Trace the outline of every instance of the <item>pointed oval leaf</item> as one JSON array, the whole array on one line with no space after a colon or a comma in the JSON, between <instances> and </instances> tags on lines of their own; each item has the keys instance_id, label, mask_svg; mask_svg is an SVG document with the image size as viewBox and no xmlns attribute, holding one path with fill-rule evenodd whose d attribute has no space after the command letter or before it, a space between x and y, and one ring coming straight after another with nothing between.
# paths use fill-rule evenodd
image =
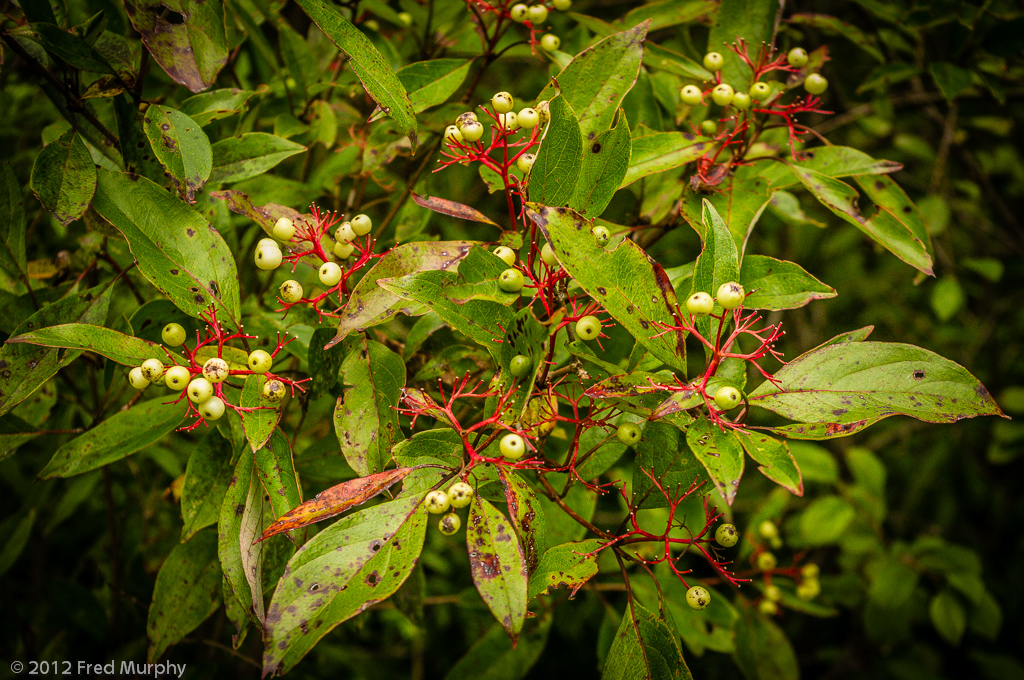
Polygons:
<instances>
[{"instance_id":1,"label":"pointed oval leaf","mask_svg":"<svg viewBox=\"0 0 1024 680\"><path fill-rule=\"evenodd\" d=\"M574 194L582 162L581 158L583 139L578 120L572 108L562 95L552 99L549 104L551 120L547 126L530 173L528 183L528 192L532 200L542 205L558 206L566 204Z\"/></svg>"},{"instance_id":2,"label":"pointed oval leaf","mask_svg":"<svg viewBox=\"0 0 1024 680\"><path fill-rule=\"evenodd\" d=\"M95 352L119 364L129 366L138 366L150 358L158 358L162 361L167 361L167 355L162 345L129 335L98 325L75 323L69 323L42 328L10 338L9 343L25 343L55 348L64 348Z\"/></svg>"},{"instance_id":3,"label":"pointed oval leaf","mask_svg":"<svg viewBox=\"0 0 1024 680\"><path fill-rule=\"evenodd\" d=\"M799 496L803 496L803 482L800 470L786 443L777 440L767 435L738 429L735 434L745 450L760 465L759 471L767 477L792 493Z\"/></svg>"},{"instance_id":4,"label":"pointed oval leaf","mask_svg":"<svg viewBox=\"0 0 1024 680\"><path fill-rule=\"evenodd\" d=\"M748 294L744 301L744 307L751 309L760 309L774 311L799 308L814 300L833 298L838 294L834 289L818 280L797 264L761 255L747 255L743 259L739 280Z\"/></svg>"},{"instance_id":5,"label":"pointed oval leaf","mask_svg":"<svg viewBox=\"0 0 1024 680\"><path fill-rule=\"evenodd\" d=\"M479 211L469 206L449 200L437 197L422 196L410 191L411 196L416 204L438 213L462 219L484 223L498 226L495 222ZM481 168L487 167L481 164Z\"/></svg>"},{"instance_id":6,"label":"pointed oval leaf","mask_svg":"<svg viewBox=\"0 0 1024 680\"><path fill-rule=\"evenodd\" d=\"M611 201L626 173L631 151L630 131L624 112L620 111L618 123L614 128L602 132L593 140L587 142L584 146L579 177L575 191L568 205L581 213L592 218L600 216Z\"/></svg>"},{"instance_id":7,"label":"pointed oval leaf","mask_svg":"<svg viewBox=\"0 0 1024 680\"><path fill-rule=\"evenodd\" d=\"M211 182L236 182L263 174L287 158L306 151L306 147L279 136L262 132L251 132L219 140L212 147L212 169L209 176Z\"/></svg>"},{"instance_id":8,"label":"pointed oval leaf","mask_svg":"<svg viewBox=\"0 0 1024 680\"><path fill-rule=\"evenodd\" d=\"M254 410L241 412L242 426L250 446L253 452L260 450L271 437L281 416L281 410L263 396L263 387L266 381L266 376L258 374L253 374L245 377L245 381L240 399L239 406L243 408L249 408Z\"/></svg>"},{"instance_id":9,"label":"pointed oval leaf","mask_svg":"<svg viewBox=\"0 0 1024 680\"><path fill-rule=\"evenodd\" d=\"M129 0L125 3L129 19L140 34L142 41L155 60L174 81L187 87L195 94L213 85L217 75L228 61L228 42L224 16L224 6L220 0L180 0L174 7L182 21L173 24L165 15L167 9L164 4L147 0Z\"/></svg>"},{"instance_id":10,"label":"pointed oval leaf","mask_svg":"<svg viewBox=\"0 0 1024 680\"><path fill-rule=\"evenodd\" d=\"M508 519L490 503L476 494L470 506L466 532L467 546L472 577L479 593L498 622L515 644L526 616L528 573L523 551Z\"/></svg>"},{"instance_id":11,"label":"pointed oval leaf","mask_svg":"<svg viewBox=\"0 0 1024 680\"><path fill-rule=\"evenodd\" d=\"M147 108L143 117L143 128L157 159L175 184L180 196L190 203L194 202L195 193L205 184L211 173L213 157L210 142L198 123L182 112L167 106L153 104Z\"/></svg>"},{"instance_id":12,"label":"pointed oval leaf","mask_svg":"<svg viewBox=\"0 0 1024 680\"><path fill-rule=\"evenodd\" d=\"M639 127L631 141L631 150L627 171L619 186L624 187L644 177L682 166L698 159L714 146L714 141L686 132L658 132L645 127Z\"/></svg>"},{"instance_id":13,"label":"pointed oval leaf","mask_svg":"<svg viewBox=\"0 0 1024 680\"><path fill-rule=\"evenodd\" d=\"M74 131L69 131L53 142L44 147L37 155L32 169L31 182L32 191L46 208L51 211L60 223L65 226L84 215L96 191L97 179L96 167L82 138Z\"/></svg>"},{"instance_id":14,"label":"pointed oval leaf","mask_svg":"<svg viewBox=\"0 0 1024 680\"><path fill-rule=\"evenodd\" d=\"M735 498L744 469L744 455L742 446L733 432L723 432L715 425L705 418L701 417L686 430L686 440L690 449L707 471L716 487L730 506Z\"/></svg>"},{"instance_id":15,"label":"pointed oval leaf","mask_svg":"<svg viewBox=\"0 0 1024 680\"><path fill-rule=\"evenodd\" d=\"M585 540L566 543L548 549L540 559L539 565L530 577L528 597L530 601L553 588L567 586L570 590L570 600L579 589L598 573L598 550L603 544L602 540L594 538Z\"/></svg>"}]
</instances>

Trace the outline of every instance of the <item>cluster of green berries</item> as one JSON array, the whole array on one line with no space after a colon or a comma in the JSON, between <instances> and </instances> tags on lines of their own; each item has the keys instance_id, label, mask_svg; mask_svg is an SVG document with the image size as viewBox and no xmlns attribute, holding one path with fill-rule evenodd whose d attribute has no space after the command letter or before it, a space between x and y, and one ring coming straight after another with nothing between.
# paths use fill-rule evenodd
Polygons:
<instances>
[{"instance_id":1,"label":"cluster of green berries","mask_svg":"<svg viewBox=\"0 0 1024 680\"><path fill-rule=\"evenodd\" d=\"M517 114L514 110L514 98L510 93L503 91L492 96L491 103L501 129L510 132L518 130L531 130L539 124L545 124L549 118L546 100L540 103L536 108L528 107L521 109ZM470 111L461 114L456 118L455 123L446 127L443 137L451 144L460 144L464 142L477 142L484 136L485 128L475 112ZM527 155L520 156L517 162L519 169L525 173L529 171L534 156L529 153L529 160L523 160Z\"/></svg>"},{"instance_id":2,"label":"cluster of green berries","mask_svg":"<svg viewBox=\"0 0 1024 680\"><path fill-rule=\"evenodd\" d=\"M287 242L292 240L296 233L295 223L289 218L281 217L276 223L272 231L274 238L263 238L257 244L254 259L257 266L264 270L275 270L282 263L283 254L278 241ZM372 229L372 220L366 214L358 214L349 221L343 222L335 232L334 255L341 259L349 258L355 249L352 241L369 233ZM329 288L338 284L342 278L342 269L335 261L325 261L319 269L318 276L321 283ZM304 292L300 283L290 279L282 285L280 290L282 299L286 302L297 302L303 298Z\"/></svg>"},{"instance_id":3,"label":"cluster of green berries","mask_svg":"<svg viewBox=\"0 0 1024 680\"><path fill-rule=\"evenodd\" d=\"M446 535L454 535L461 527L461 520L454 510L465 507L470 504L475 493L473 487L467 483L462 481L454 483L447 491L439 489L429 492L424 499L424 504L430 514L444 514L439 523L439 530Z\"/></svg>"},{"instance_id":4,"label":"cluster of green berries","mask_svg":"<svg viewBox=\"0 0 1024 680\"><path fill-rule=\"evenodd\" d=\"M813 599L819 595L821 590L818 578L820 570L817 564L808 563L800 571L800 579L796 589L796 594L800 599L807 600ZM764 615L771 616L777 614L779 610L778 602L782 599L782 591L775 584L770 584L765 587L763 600L759 603L759 609ZM783 544L777 525L772 520L764 520L757 526L757 533L760 538L768 541L772 548L777 549L781 548ZM755 565L758 570L764 572L770 572L776 569L779 561L773 552L765 550L757 554L755 561Z\"/></svg>"},{"instance_id":5,"label":"cluster of green berries","mask_svg":"<svg viewBox=\"0 0 1024 680\"><path fill-rule=\"evenodd\" d=\"M722 107L732 106L739 110L748 110L754 101L762 103L772 98L774 90L771 84L761 81L756 81L745 92L736 90L727 83L718 83L711 91L711 98L714 103ZM704 93L698 86L691 84L683 87L680 91L680 97L684 104L691 106L704 104ZM814 95L822 94L828 88L828 81L818 73L811 73L805 78L804 87L807 92ZM704 56L703 65L707 70L718 73L723 68L725 60L722 54L717 52L709 52ZM800 68L808 63L809 57L804 48L796 47L787 54L787 63L794 68ZM704 121L709 124L703 132L711 134L716 126L714 121Z\"/></svg>"},{"instance_id":6,"label":"cluster of green berries","mask_svg":"<svg viewBox=\"0 0 1024 680\"><path fill-rule=\"evenodd\" d=\"M694 316L705 316L712 313L716 301L724 310L731 310L741 306L746 296L746 292L742 285L736 282L728 282L721 285L718 290L714 299L706 292L700 291L693 294L687 299L686 306L689 313Z\"/></svg>"}]
</instances>

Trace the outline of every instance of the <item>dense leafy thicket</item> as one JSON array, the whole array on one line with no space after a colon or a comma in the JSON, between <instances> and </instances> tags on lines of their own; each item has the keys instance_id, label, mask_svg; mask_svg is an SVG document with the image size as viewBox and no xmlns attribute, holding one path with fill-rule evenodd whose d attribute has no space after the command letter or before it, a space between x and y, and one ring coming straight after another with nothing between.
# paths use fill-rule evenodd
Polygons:
<instances>
[{"instance_id":1,"label":"dense leafy thicket","mask_svg":"<svg viewBox=\"0 0 1024 680\"><path fill-rule=\"evenodd\" d=\"M646 4L557 0L531 5L487 0L74 2L23 0L3 5L0 74L0 476L3 673L80 671L79 663L185 663L188 675L333 677L872 678L1022 678L1020 482L1024 406L1022 266L1024 15L1016 3L794 3L665 0Z\"/></svg>"}]
</instances>

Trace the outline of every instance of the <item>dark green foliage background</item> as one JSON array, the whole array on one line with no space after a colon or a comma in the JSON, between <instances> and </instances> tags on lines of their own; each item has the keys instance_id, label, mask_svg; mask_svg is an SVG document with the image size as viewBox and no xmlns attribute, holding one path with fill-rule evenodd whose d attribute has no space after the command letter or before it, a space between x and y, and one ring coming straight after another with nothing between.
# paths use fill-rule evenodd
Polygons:
<instances>
[{"instance_id":1,"label":"dark green foliage background","mask_svg":"<svg viewBox=\"0 0 1024 680\"><path fill-rule=\"evenodd\" d=\"M868 579L832 546L817 549L826 601L840 609L836 618L814 618L789 610L777 621L792 642L804 677L921 679L963 677L1003 680L1024 678L1024 501L1024 343L1024 40L1024 16L1015 2L860 2L787 5L786 16L821 11L858 27L886 63L908 65L903 79L880 80L877 60L861 46L817 25L787 24L788 43L829 47L827 107L836 115L807 120L832 141L905 165L894 177L921 208L934 241L936 278L925 278L811 201L801 202L815 228L767 210L746 251L797 262L836 290L839 297L780 314L786 333L781 346L790 359L843 331L874 324L873 340L912 343L967 366L1015 420L982 418L941 426L895 417L855 436L822 444L840 464L843 481L854 481L843 454L854 446L872 450L886 466L885 519L875 527L878 540L895 554L922 536L938 536L976 552L982 562L984 583L1001 607L1002 627L992 640L969 629L957 646L943 639L929 620L928 599L943 587L943 577L929 571L900 615L876 618L865 604ZM43 434L0 463L0 656L6 661L145 659L147 613L159 567L178 541L181 517L168 489L184 472L195 437L175 434L131 458L69 480L34 481L67 434ZM345 113L333 128L284 93L285 66L269 65L247 41L215 87L273 87L258 108L207 127L212 142L242 132L308 124L296 138L311 148L241 185L258 203L275 202L302 210L311 201L342 210L359 207L383 219L406 184L436 157L437 135L422 135L415 157L403 153L366 183L351 177L350 129L370 137L388 121L363 126L374 105L345 68L330 95ZM417 578L428 578L428 606L402 615L402 601L348 621L323 640L292 674L296 677L444 677L475 643L491 663L509 648L504 636L480 638L494 620L472 589L462 545L430 530ZM556 609L550 636L528 678L595 677L625 604L621 592L585 592ZM63 228L26 189L27 259L65 262L56 276L36 283L40 303L87 268L90 286L110 277L112 260L123 268L132 260L123 241L105 238L78 219ZM62 116L41 89L41 77L5 43L0 71L0 154L26 188L36 156ZM14 412L48 432L89 426L105 388L124 377L91 359L77 361ZM355 475L340 457L332 426L333 399L311 400L304 415L295 404L284 419L307 494ZM185 677L257 677L262 647L254 631L237 652L231 649L232 626L220 610L164 657L189 666ZM268 279L250 265L255 230L202 191L197 206L216 223L238 261L244 304L272 308ZM547 68L520 46L482 73L472 102L506 89L527 100L548 84ZM408 202L396 212L388 237L491 240L493 227L430 215ZM475 169L456 166L426 178L424 193L460 201L493 216L504 213L503 194L488 194ZM377 13L382 32L362 27L395 66L419 59L423 25L404 30ZM700 251L699 238L682 223L652 244L649 252L667 268L690 263ZM68 1L69 27L103 10L110 30L140 45L119 2ZM742 530L776 487L749 469L733 510ZM696 22L657 31L651 37L700 60L709 27ZM640 119L671 129L671 114L638 84L623 104L632 127ZM175 106L191 94L149 62L142 99ZM732 657L709 651L699 656L682 647L695 678L738 677ZM640 224L644 218L636 192L618 191L604 217L617 224ZM591 35L568 15L551 14L565 53L576 54ZM124 330L140 302L123 285L111 302L108 325ZM637 4L578 0L572 10L612 21ZM0 298L3 338L26 316L25 302L6 293ZM800 510L830 487L809 479L805 499L794 499L782 534L796 533ZM295 3L272 3L271 11L302 36L311 22ZM453 341L450 331L439 331L412 360L409 375ZM467 31L446 51L435 45L431 56L470 57L478 47ZM420 114L421 127L436 133L448 122L451 106ZM438 24L448 16L470 21L462 2L435 0ZM155 302L154 325L140 336L155 340L173 308ZM614 362L628 349L615 334L606 345ZM956 82L938 62L963 70L964 87L949 91ZM275 50L279 30L268 22L260 31ZM144 297L156 292L135 272L129 274ZM231 25L228 42L241 45L246 29ZM453 100L458 102L479 69L476 63ZM18 530L32 520L25 547L19 551ZM358 16L368 20L380 3L365 2ZM460 677L479 677L484 669L459 666ZM326 41L317 35L313 49L323 55ZM94 100L107 121L107 100ZM598 511L618 509L612 497Z\"/></svg>"}]
</instances>

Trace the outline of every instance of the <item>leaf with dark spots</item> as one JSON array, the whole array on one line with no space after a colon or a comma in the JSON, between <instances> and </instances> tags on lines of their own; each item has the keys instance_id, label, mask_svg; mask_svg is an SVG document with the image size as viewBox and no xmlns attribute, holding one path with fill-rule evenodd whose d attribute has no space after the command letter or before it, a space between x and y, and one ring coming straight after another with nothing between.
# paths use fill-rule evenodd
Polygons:
<instances>
[{"instance_id":1,"label":"leaf with dark spots","mask_svg":"<svg viewBox=\"0 0 1024 680\"><path fill-rule=\"evenodd\" d=\"M291 447L288 439L280 429L272 429L272 434L264 446L254 450L257 474L269 499L274 517L280 517L302 502Z\"/></svg>"},{"instance_id":2,"label":"leaf with dark spots","mask_svg":"<svg viewBox=\"0 0 1024 680\"><path fill-rule=\"evenodd\" d=\"M476 494L469 508L466 536L472 578L483 600L511 639L514 646L526 616L528 572L523 551L518 540L502 541L496 539L504 532L508 532L509 522L492 504Z\"/></svg>"},{"instance_id":3,"label":"leaf with dark spots","mask_svg":"<svg viewBox=\"0 0 1024 680\"><path fill-rule=\"evenodd\" d=\"M318 534L295 553L278 583L267 614L263 666L264 675L288 672L335 626L394 594L410 575L422 550L428 519L420 495L373 506L343 518Z\"/></svg>"},{"instance_id":4,"label":"leaf with dark spots","mask_svg":"<svg viewBox=\"0 0 1024 680\"><path fill-rule=\"evenodd\" d=\"M7 343L25 343L55 348L73 349L93 352L125 366L139 366L147 359L157 357L163 360L166 356L161 345L98 325L75 323L69 323L42 328L10 338Z\"/></svg>"},{"instance_id":5,"label":"leaf with dark spots","mask_svg":"<svg viewBox=\"0 0 1024 680\"><path fill-rule=\"evenodd\" d=\"M550 589L565 586L570 588L570 600L574 597L577 591L598 573L598 550L604 542L600 539L593 538L587 540L564 543L547 550L540 559L539 564L530 577L528 592L528 597L531 601L539 595L547 593Z\"/></svg>"},{"instance_id":6,"label":"leaf with dark spots","mask_svg":"<svg viewBox=\"0 0 1024 680\"><path fill-rule=\"evenodd\" d=\"M549 104L551 120L546 128L528 178L528 192L533 200L544 205L564 206L572 197L576 188L582 161L581 156L583 145L578 118L572 108L563 95L552 98Z\"/></svg>"},{"instance_id":7,"label":"leaf with dark spots","mask_svg":"<svg viewBox=\"0 0 1024 680\"><path fill-rule=\"evenodd\" d=\"M534 492L517 472L499 466L498 473L505 491L505 496L510 514L514 519L513 527L523 547L527 567L530 574L537 569L541 554L545 548L546 525L543 509ZM509 540L507 535L497 540Z\"/></svg>"},{"instance_id":8,"label":"leaf with dark spots","mask_svg":"<svg viewBox=\"0 0 1024 680\"><path fill-rule=\"evenodd\" d=\"M424 196L411 192L411 196L416 204L438 213L462 219L498 226L495 222L479 211L469 206L443 198Z\"/></svg>"},{"instance_id":9,"label":"leaf with dark spots","mask_svg":"<svg viewBox=\"0 0 1024 680\"><path fill-rule=\"evenodd\" d=\"M143 129L159 162L175 184L181 197L189 203L195 203L195 194L205 183L210 176L212 165L212 152L209 140L199 125L185 114L170 107L152 104L146 111L143 121Z\"/></svg>"},{"instance_id":10,"label":"leaf with dark spots","mask_svg":"<svg viewBox=\"0 0 1024 680\"><path fill-rule=\"evenodd\" d=\"M724 432L702 416L686 432L686 443L695 456L705 468L716 487L728 504L733 504L744 469L744 455L742 446L732 432Z\"/></svg>"},{"instance_id":11,"label":"leaf with dark spots","mask_svg":"<svg viewBox=\"0 0 1024 680\"><path fill-rule=\"evenodd\" d=\"M569 206L591 218L601 215L612 199L626 173L631 146L629 125L624 112L620 111L616 126L599 134L597 139L589 147L589 153L584 154L574 194L569 202Z\"/></svg>"},{"instance_id":12,"label":"leaf with dark spots","mask_svg":"<svg viewBox=\"0 0 1024 680\"><path fill-rule=\"evenodd\" d=\"M91 156L80 135L71 130L43 148L38 154L33 165L30 184L33 192L42 204L51 211L59 222L65 226L84 215L95 193L97 184L97 172Z\"/></svg>"},{"instance_id":13,"label":"leaf with dark spots","mask_svg":"<svg viewBox=\"0 0 1024 680\"><path fill-rule=\"evenodd\" d=\"M597 244L586 219L568 208L554 208L528 203L527 214L540 228L551 244L560 263L586 292L599 301L616 322L621 325L642 345L663 362L683 372L687 371L686 362L685 333L681 331L662 332L663 325L675 325L675 311L678 306L675 292L664 270L656 263L652 263L646 252L631 240L625 239L612 251ZM598 295L598 288L603 288L607 294Z\"/></svg>"},{"instance_id":14,"label":"leaf with dark spots","mask_svg":"<svg viewBox=\"0 0 1024 680\"><path fill-rule=\"evenodd\" d=\"M441 241L409 243L400 245L387 252L363 277L351 292L345 305L341 312L337 335L327 346L328 349L353 332L358 332L387 321L402 313L413 315L423 314L427 309L425 305L414 301L403 302L402 298L377 285L378 279L401 277L416 272L428 270L455 270L460 262L469 252L473 242L467 241Z\"/></svg>"},{"instance_id":15,"label":"leaf with dark spots","mask_svg":"<svg viewBox=\"0 0 1024 680\"><path fill-rule=\"evenodd\" d=\"M263 532L257 541L262 541L276 534L300 528L334 516L362 504L386 490L412 472L413 468L404 467L394 469L347 481L329 488L321 492L314 498L301 504L283 515Z\"/></svg>"},{"instance_id":16,"label":"leaf with dark spots","mask_svg":"<svg viewBox=\"0 0 1024 680\"><path fill-rule=\"evenodd\" d=\"M777 428L772 431L787 437L822 439L849 435L883 418L895 415L906 415L928 422L954 422L961 419L985 415L1004 415L983 385L963 367L925 349L898 343L858 342L842 342L822 345L791 361L775 375L778 385L765 381L747 397L750 405L768 409L801 424Z\"/></svg>"},{"instance_id":17,"label":"leaf with dark spots","mask_svg":"<svg viewBox=\"0 0 1024 680\"><path fill-rule=\"evenodd\" d=\"M665 399L666 391L660 384L665 383L674 384L673 376L668 373L652 373L639 371L627 374L615 375L592 386L585 391L585 396L605 401L625 411L646 417L650 416Z\"/></svg>"},{"instance_id":18,"label":"leaf with dark spots","mask_svg":"<svg viewBox=\"0 0 1024 680\"><path fill-rule=\"evenodd\" d=\"M624 187L644 177L680 167L696 160L705 154L715 144L712 140L702 137L695 137L691 134L678 132L658 132L642 126L636 130L631 142L631 151L627 170L619 186Z\"/></svg>"},{"instance_id":19,"label":"leaf with dark spots","mask_svg":"<svg viewBox=\"0 0 1024 680\"><path fill-rule=\"evenodd\" d=\"M264 553L264 545L254 542L263 524L264 508L264 493L259 479L254 473L254 456L247 446L242 448L234 469L234 473L221 505L218 523L218 555L224 575L224 598L229 604L228 609L237 611L250 621L262 626L265 615L262 561Z\"/></svg>"}]
</instances>

